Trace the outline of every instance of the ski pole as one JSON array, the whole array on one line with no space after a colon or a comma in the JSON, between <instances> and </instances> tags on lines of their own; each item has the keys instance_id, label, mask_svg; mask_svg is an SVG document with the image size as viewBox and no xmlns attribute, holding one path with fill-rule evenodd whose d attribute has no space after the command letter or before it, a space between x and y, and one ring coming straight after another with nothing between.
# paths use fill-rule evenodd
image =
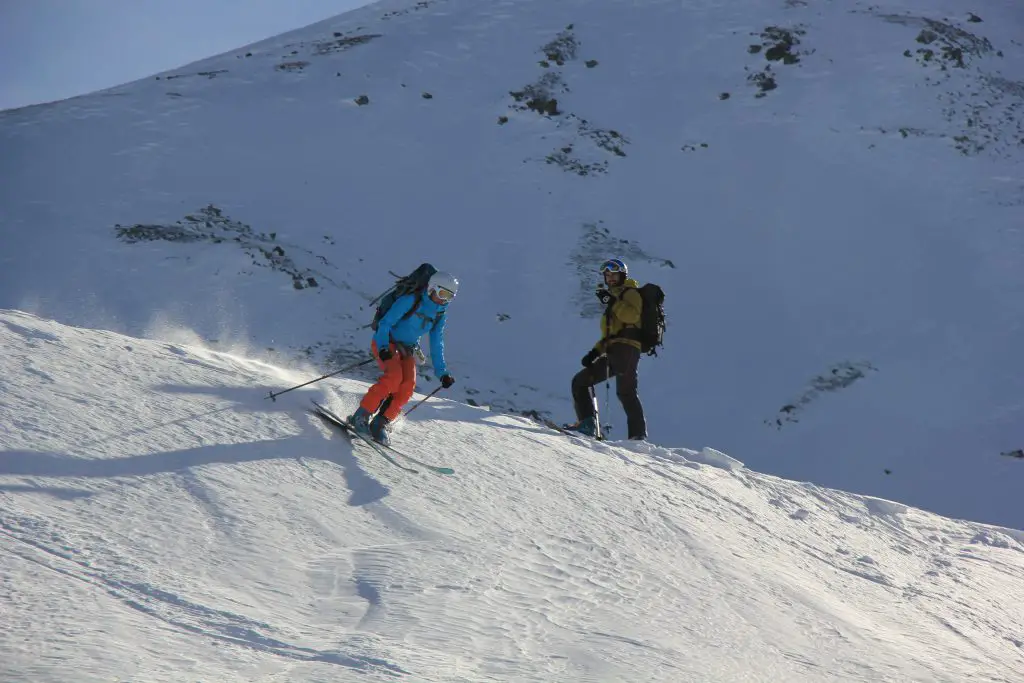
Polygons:
<instances>
[{"instance_id":1,"label":"ski pole","mask_svg":"<svg viewBox=\"0 0 1024 683\"><path fill-rule=\"evenodd\" d=\"M609 397L611 394L611 360L609 359L607 363L604 378L604 414L611 418L611 408L608 407L611 403ZM604 432L602 429L601 435L603 438Z\"/></svg>"},{"instance_id":2,"label":"ski pole","mask_svg":"<svg viewBox=\"0 0 1024 683\"><path fill-rule=\"evenodd\" d=\"M403 417L405 417L414 410L422 404L428 399L435 395L439 391L443 388L443 385L440 385L436 388L429 394L414 405L414 406L404 413Z\"/></svg>"},{"instance_id":3,"label":"ski pole","mask_svg":"<svg viewBox=\"0 0 1024 683\"><path fill-rule=\"evenodd\" d=\"M276 397L288 392L347 371L368 364L376 359L372 357L363 361L355 363L307 382L289 388L279 392L270 392L266 398L270 398L272 401L276 401Z\"/></svg>"}]
</instances>

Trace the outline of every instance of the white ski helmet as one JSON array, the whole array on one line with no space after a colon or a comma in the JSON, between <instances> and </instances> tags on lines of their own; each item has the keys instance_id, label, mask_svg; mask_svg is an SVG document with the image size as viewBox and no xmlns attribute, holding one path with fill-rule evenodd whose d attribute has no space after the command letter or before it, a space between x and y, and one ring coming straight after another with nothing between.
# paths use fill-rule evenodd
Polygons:
<instances>
[{"instance_id":1,"label":"white ski helmet","mask_svg":"<svg viewBox=\"0 0 1024 683\"><path fill-rule=\"evenodd\" d=\"M447 303L453 299L457 293L459 285L458 279L448 272L439 271L430 277L427 290L430 295L435 295L444 302Z\"/></svg>"}]
</instances>

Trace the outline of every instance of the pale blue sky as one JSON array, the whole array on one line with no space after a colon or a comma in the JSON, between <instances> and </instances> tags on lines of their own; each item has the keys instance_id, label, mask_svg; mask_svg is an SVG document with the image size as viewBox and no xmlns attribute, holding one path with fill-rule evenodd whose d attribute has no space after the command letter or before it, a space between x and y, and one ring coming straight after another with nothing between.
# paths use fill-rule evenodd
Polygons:
<instances>
[{"instance_id":1,"label":"pale blue sky","mask_svg":"<svg viewBox=\"0 0 1024 683\"><path fill-rule=\"evenodd\" d=\"M300 27L370 4L370 0L0 0L0 110L72 97L128 82Z\"/></svg>"}]
</instances>

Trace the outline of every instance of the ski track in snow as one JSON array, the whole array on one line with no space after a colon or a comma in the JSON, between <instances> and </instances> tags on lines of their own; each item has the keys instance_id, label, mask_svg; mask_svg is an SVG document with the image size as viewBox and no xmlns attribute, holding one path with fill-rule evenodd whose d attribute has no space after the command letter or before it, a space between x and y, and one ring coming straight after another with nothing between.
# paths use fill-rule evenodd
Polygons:
<instances>
[{"instance_id":1,"label":"ski track in snow","mask_svg":"<svg viewBox=\"0 0 1024 683\"><path fill-rule=\"evenodd\" d=\"M13 680L178 680L317 680L728 681L1012 681L1024 665L1024 532L943 518L896 502L760 475L718 451L569 438L526 420L434 398L396 429L395 442L422 457L454 464L456 476L407 475L307 413L309 395L342 412L366 384L339 378L268 401L266 392L307 380L308 374L206 349L68 327L11 310L0 314L0 340L5 350L0 420L9 425L0 444L0 595L8 615L0 627L1 677Z\"/></svg>"}]
</instances>

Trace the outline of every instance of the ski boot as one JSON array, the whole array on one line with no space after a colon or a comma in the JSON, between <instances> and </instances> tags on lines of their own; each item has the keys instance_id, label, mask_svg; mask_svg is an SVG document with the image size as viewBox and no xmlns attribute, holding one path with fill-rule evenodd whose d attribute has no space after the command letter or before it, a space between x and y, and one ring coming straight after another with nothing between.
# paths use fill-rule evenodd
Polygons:
<instances>
[{"instance_id":1,"label":"ski boot","mask_svg":"<svg viewBox=\"0 0 1024 683\"><path fill-rule=\"evenodd\" d=\"M596 420L594 416L590 416L581 420L577 423L573 425L566 425L565 429L578 432L586 436L593 438L597 438L597 431Z\"/></svg>"},{"instance_id":2,"label":"ski boot","mask_svg":"<svg viewBox=\"0 0 1024 683\"><path fill-rule=\"evenodd\" d=\"M347 421L353 428L357 434L371 435L370 419L371 417L370 412L360 406L355 413L348 417Z\"/></svg>"},{"instance_id":3,"label":"ski boot","mask_svg":"<svg viewBox=\"0 0 1024 683\"><path fill-rule=\"evenodd\" d=\"M379 413L369 425L369 431L373 440L385 446L390 446L391 442L387 429L391 421Z\"/></svg>"}]
</instances>

